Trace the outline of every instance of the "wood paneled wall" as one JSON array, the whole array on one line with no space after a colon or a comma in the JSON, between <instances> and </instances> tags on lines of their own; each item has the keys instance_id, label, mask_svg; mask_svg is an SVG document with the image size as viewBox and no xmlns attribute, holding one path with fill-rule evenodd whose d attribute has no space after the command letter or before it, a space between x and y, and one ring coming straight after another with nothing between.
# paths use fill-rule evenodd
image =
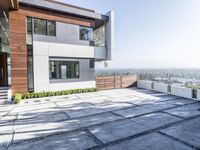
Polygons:
<instances>
[{"instance_id":1,"label":"wood paneled wall","mask_svg":"<svg viewBox=\"0 0 200 150\"><path fill-rule=\"evenodd\" d=\"M95 25L93 20L84 19L58 13L50 11L23 6L20 5L19 10L17 11L13 11L9 12L9 23L10 39L11 59L11 86L13 94L18 92L23 93L27 92L28 91L27 70L27 55L26 36L26 16L34 17L44 19L52 20L67 23L85 26L91 27Z\"/></svg>"},{"instance_id":2,"label":"wood paneled wall","mask_svg":"<svg viewBox=\"0 0 200 150\"><path fill-rule=\"evenodd\" d=\"M132 87L136 86L137 80L137 76L135 75L120 76L116 76L112 75L114 76L97 77L96 78L96 86L98 90L105 90L112 89L125 88Z\"/></svg>"},{"instance_id":3,"label":"wood paneled wall","mask_svg":"<svg viewBox=\"0 0 200 150\"><path fill-rule=\"evenodd\" d=\"M52 20L60 22L73 24L85 26L90 27L94 27L95 23L93 20L86 19L82 18L75 17L73 16L60 13L52 11L44 10L36 8L25 6L21 6L20 4L19 11L21 13L26 14L26 16L29 16L42 19Z\"/></svg>"},{"instance_id":4,"label":"wood paneled wall","mask_svg":"<svg viewBox=\"0 0 200 150\"><path fill-rule=\"evenodd\" d=\"M10 39L10 43L11 71L11 86L13 93L20 92L27 92L27 57L26 38L26 18L25 14L20 13L20 11L11 11L9 14L9 23Z\"/></svg>"}]
</instances>

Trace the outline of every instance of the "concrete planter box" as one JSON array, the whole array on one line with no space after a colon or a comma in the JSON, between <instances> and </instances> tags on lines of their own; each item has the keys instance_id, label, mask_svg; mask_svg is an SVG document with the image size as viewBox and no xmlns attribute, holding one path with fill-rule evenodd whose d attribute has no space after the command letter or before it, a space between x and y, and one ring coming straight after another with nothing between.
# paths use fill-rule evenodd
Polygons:
<instances>
[{"instance_id":1,"label":"concrete planter box","mask_svg":"<svg viewBox=\"0 0 200 150\"><path fill-rule=\"evenodd\" d=\"M200 100L200 90L197 90L197 100Z\"/></svg>"},{"instance_id":2,"label":"concrete planter box","mask_svg":"<svg viewBox=\"0 0 200 150\"><path fill-rule=\"evenodd\" d=\"M152 90L164 93L169 93L169 87L170 85L169 84L159 83L154 82L154 89Z\"/></svg>"},{"instance_id":3,"label":"concrete planter box","mask_svg":"<svg viewBox=\"0 0 200 150\"><path fill-rule=\"evenodd\" d=\"M194 91L190 88L175 86L171 86L171 94L173 95L182 97L192 99L193 95L192 97L192 91Z\"/></svg>"},{"instance_id":4,"label":"concrete planter box","mask_svg":"<svg viewBox=\"0 0 200 150\"><path fill-rule=\"evenodd\" d=\"M153 81L142 80L138 80L137 83L137 87L140 88L152 90L153 88Z\"/></svg>"}]
</instances>

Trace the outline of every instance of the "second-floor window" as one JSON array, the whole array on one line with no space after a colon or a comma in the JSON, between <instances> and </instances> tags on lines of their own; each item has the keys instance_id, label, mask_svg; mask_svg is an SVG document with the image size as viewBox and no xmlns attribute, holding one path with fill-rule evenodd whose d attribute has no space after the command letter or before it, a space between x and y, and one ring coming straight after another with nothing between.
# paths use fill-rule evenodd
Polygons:
<instances>
[{"instance_id":1,"label":"second-floor window","mask_svg":"<svg viewBox=\"0 0 200 150\"><path fill-rule=\"evenodd\" d=\"M56 36L56 25L55 21L47 21L47 34L50 36Z\"/></svg>"},{"instance_id":2,"label":"second-floor window","mask_svg":"<svg viewBox=\"0 0 200 150\"><path fill-rule=\"evenodd\" d=\"M34 18L34 34L44 35L51 36L56 36L56 22L54 21L50 21L42 19L38 19Z\"/></svg>"}]
</instances>

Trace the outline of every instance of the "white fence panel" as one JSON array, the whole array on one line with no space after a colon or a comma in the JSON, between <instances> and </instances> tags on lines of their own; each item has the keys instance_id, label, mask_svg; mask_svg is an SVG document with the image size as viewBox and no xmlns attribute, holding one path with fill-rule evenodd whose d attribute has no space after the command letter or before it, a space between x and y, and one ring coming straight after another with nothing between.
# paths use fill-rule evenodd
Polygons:
<instances>
[{"instance_id":1,"label":"white fence panel","mask_svg":"<svg viewBox=\"0 0 200 150\"><path fill-rule=\"evenodd\" d=\"M137 87L140 88L152 90L153 81L142 80L138 80L137 83Z\"/></svg>"},{"instance_id":2,"label":"white fence panel","mask_svg":"<svg viewBox=\"0 0 200 150\"><path fill-rule=\"evenodd\" d=\"M190 88L181 87L177 86L171 86L171 94L173 95L182 97L191 99L192 97L192 89Z\"/></svg>"},{"instance_id":3,"label":"white fence panel","mask_svg":"<svg viewBox=\"0 0 200 150\"><path fill-rule=\"evenodd\" d=\"M169 85L167 84L162 83L158 83L154 82L154 89L152 90L164 93L169 93L168 89Z\"/></svg>"}]
</instances>

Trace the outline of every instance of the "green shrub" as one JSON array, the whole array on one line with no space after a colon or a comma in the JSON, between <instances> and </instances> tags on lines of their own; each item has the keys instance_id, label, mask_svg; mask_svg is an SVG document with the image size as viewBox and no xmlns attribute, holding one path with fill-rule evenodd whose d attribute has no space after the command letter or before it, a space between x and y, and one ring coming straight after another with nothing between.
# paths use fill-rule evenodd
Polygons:
<instances>
[{"instance_id":1,"label":"green shrub","mask_svg":"<svg viewBox=\"0 0 200 150\"><path fill-rule=\"evenodd\" d=\"M19 104L22 99L22 94L16 93L14 96L14 102L15 104Z\"/></svg>"},{"instance_id":2,"label":"green shrub","mask_svg":"<svg viewBox=\"0 0 200 150\"><path fill-rule=\"evenodd\" d=\"M19 100L16 100L18 104L22 98L23 99L27 99L38 98L46 97L57 96L65 95L74 94L81 93L94 92L98 90L95 88L88 88L86 89L79 89L71 90L67 90L52 92L42 92L32 93L28 93L20 94L18 93L13 96L13 100L15 101L15 97L17 99L21 99Z\"/></svg>"},{"instance_id":3,"label":"green shrub","mask_svg":"<svg viewBox=\"0 0 200 150\"><path fill-rule=\"evenodd\" d=\"M188 88L195 89L200 89L200 84L195 84L188 82L186 82L183 86Z\"/></svg>"}]
</instances>

